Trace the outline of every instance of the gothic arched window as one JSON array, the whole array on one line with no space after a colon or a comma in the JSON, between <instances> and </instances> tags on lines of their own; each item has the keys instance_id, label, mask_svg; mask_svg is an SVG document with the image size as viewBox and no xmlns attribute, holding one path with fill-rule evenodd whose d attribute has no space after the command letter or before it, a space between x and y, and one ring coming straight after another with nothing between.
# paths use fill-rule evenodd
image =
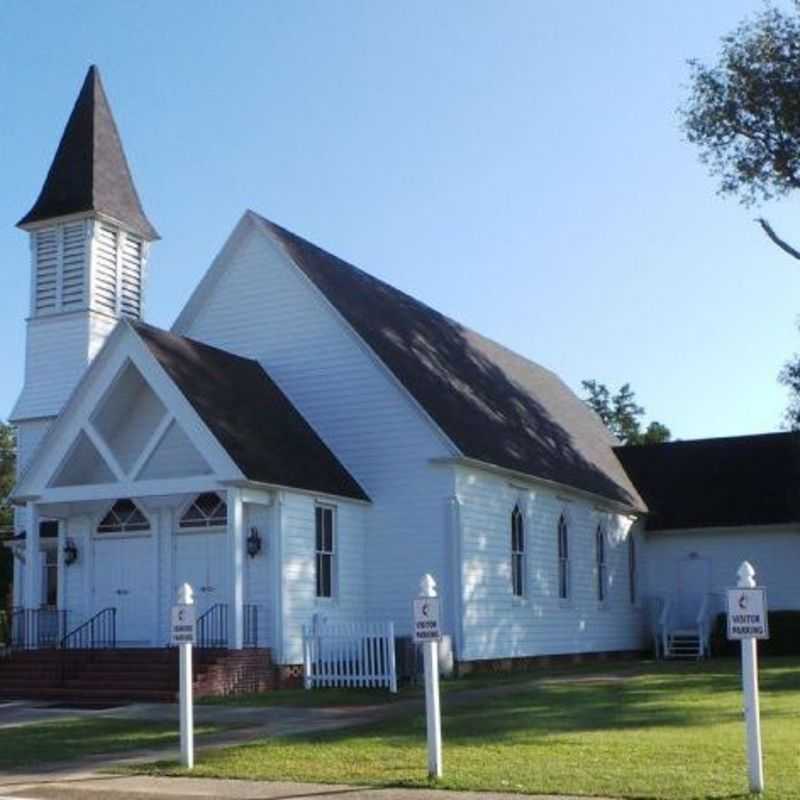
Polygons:
<instances>
[{"instance_id":1,"label":"gothic arched window","mask_svg":"<svg viewBox=\"0 0 800 800\"><path fill-rule=\"evenodd\" d=\"M523 517L518 506L515 506L511 516L511 580L513 597L524 597L525 579L525 545Z\"/></svg>"},{"instance_id":2,"label":"gothic arched window","mask_svg":"<svg viewBox=\"0 0 800 800\"><path fill-rule=\"evenodd\" d=\"M565 516L561 513L558 523L557 537L558 543L558 595L560 599L568 599L569 595L569 561L568 538L568 528Z\"/></svg>"}]
</instances>

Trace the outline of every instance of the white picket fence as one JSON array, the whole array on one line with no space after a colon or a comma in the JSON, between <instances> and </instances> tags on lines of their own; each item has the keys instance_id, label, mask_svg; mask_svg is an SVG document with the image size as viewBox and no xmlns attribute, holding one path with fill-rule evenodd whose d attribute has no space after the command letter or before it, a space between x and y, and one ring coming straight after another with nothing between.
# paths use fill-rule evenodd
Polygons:
<instances>
[{"instance_id":1,"label":"white picket fence","mask_svg":"<svg viewBox=\"0 0 800 800\"><path fill-rule=\"evenodd\" d=\"M304 684L306 689L321 687L388 687L393 694L397 692L394 627L393 622L338 623L331 624L316 622L312 625L303 627L304 663Z\"/></svg>"}]
</instances>

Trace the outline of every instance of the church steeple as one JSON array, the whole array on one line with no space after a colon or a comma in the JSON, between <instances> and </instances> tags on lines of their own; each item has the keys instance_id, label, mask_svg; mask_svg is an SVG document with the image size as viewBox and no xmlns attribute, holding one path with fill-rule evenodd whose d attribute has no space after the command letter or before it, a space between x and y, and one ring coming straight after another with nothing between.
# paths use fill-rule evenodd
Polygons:
<instances>
[{"instance_id":1,"label":"church steeple","mask_svg":"<svg viewBox=\"0 0 800 800\"><path fill-rule=\"evenodd\" d=\"M56 416L84 371L121 318L141 319L144 315L145 283L150 243L159 237L142 209L97 68L90 67L60 141L37 202L17 225L29 233L31 257L30 310L27 322L25 384L10 418L18 425L21 439Z\"/></svg>"},{"instance_id":2,"label":"church steeple","mask_svg":"<svg viewBox=\"0 0 800 800\"><path fill-rule=\"evenodd\" d=\"M160 238L155 229L146 217L133 182L115 122L103 87L98 68L94 65L90 67L63 134L43 187L33 207L17 224L27 230L31 224L87 212L93 212L109 217L126 229L148 241Z\"/></svg>"}]
</instances>

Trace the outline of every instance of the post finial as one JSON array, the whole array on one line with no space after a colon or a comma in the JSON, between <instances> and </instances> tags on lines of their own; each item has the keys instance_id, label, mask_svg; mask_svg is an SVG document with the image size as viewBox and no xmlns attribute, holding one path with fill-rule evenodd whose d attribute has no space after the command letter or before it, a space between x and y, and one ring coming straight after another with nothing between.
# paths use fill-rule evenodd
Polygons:
<instances>
[{"instance_id":1,"label":"post finial","mask_svg":"<svg viewBox=\"0 0 800 800\"><path fill-rule=\"evenodd\" d=\"M739 579L738 586L741 588L753 588L756 586L755 575L755 571L752 565L747 561L743 561L737 572Z\"/></svg>"},{"instance_id":2,"label":"post finial","mask_svg":"<svg viewBox=\"0 0 800 800\"><path fill-rule=\"evenodd\" d=\"M420 583L421 596L426 597L437 597L436 588L436 582L432 575L426 573L421 580Z\"/></svg>"},{"instance_id":3,"label":"post finial","mask_svg":"<svg viewBox=\"0 0 800 800\"><path fill-rule=\"evenodd\" d=\"M194 594L192 587L188 583L184 583L179 589L177 595L177 603L180 605L194 605L193 593Z\"/></svg>"}]
</instances>

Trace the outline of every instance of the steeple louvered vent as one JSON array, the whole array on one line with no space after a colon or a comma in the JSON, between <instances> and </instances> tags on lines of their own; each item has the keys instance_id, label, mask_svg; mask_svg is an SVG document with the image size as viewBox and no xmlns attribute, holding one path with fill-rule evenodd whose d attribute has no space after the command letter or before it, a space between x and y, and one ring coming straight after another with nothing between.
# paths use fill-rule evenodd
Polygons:
<instances>
[{"instance_id":1,"label":"steeple louvered vent","mask_svg":"<svg viewBox=\"0 0 800 800\"><path fill-rule=\"evenodd\" d=\"M84 303L85 270L86 258L86 235L85 222L64 225L62 231L62 284L61 301L63 310L71 310L82 307Z\"/></svg>"},{"instance_id":2,"label":"steeple louvered vent","mask_svg":"<svg viewBox=\"0 0 800 800\"><path fill-rule=\"evenodd\" d=\"M141 318L142 304L142 276L144 245L142 240L128 233L124 240L121 263L121 287L120 312L123 316L127 316L137 319Z\"/></svg>"},{"instance_id":3,"label":"steeple louvered vent","mask_svg":"<svg viewBox=\"0 0 800 800\"><path fill-rule=\"evenodd\" d=\"M96 235L95 266L93 301L98 309L114 315L117 313L117 273L119 241L120 235L118 230L100 223Z\"/></svg>"},{"instance_id":4,"label":"steeple louvered vent","mask_svg":"<svg viewBox=\"0 0 800 800\"><path fill-rule=\"evenodd\" d=\"M47 229L36 233L34 248L35 254L35 281L34 312L38 314L57 310L57 287L59 271L59 229Z\"/></svg>"},{"instance_id":5,"label":"steeple louvered vent","mask_svg":"<svg viewBox=\"0 0 800 800\"><path fill-rule=\"evenodd\" d=\"M35 281L33 314L38 315L78 309L84 305L84 293L86 262L86 224L82 221L36 231L34 242L34 259Z\"/></svg>"}]
</instances>

